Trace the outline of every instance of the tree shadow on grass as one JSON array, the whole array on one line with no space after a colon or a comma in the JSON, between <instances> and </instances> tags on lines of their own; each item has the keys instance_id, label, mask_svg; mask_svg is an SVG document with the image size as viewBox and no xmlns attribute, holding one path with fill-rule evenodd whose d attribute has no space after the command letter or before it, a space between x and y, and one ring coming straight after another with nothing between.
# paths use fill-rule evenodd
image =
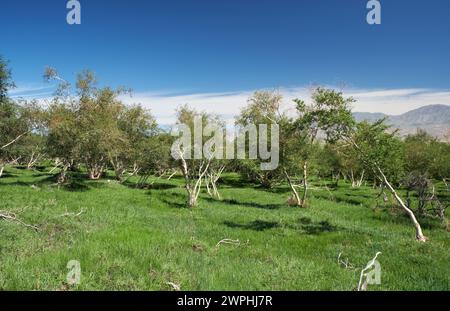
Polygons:
<instances>
[{"instance_id":1,"label":"tree shadow on grass","mask_svg":"<svg viewBox=\"0 0 450 311\"><path fill-rule=\"evenodd\" d=\"M231 176L224 176L220 178L219 183L221 185L233 188L255 188L256 186L255 184L241 177Z\"/></svg>"},{"instance_id":2,"label":"tree shadow on grass","mask_svg":"<svg viewBox=\"0 0 450 311\"><path fill-rule=\"evenodd\" d=\"M260 220L256 220L246 224L239 224L234 222L228 221L223 222L223 224L231 228L240 228L248 230L260 231L264 231L270 229L280 227L280 224L276 222L271 222Z\"/></svg>"},{"instance_id":3,"label":"tree shadow on grass","mask_svg":"<svg viewBox=\"0 0 450 311\"><path fill-rule=\"evenodd\" d=\"M360 198L356 197L352 197L348 196L347 195L343 196L336 195L334 198L334 201L338 203L345 203L351 205L360 206L365 204L365 201Z\"/></svg>"},{"instance_id":4,"label":"tree shadow on grass","mask_svg":"<svg viewBox=\"0 0 450 311\"><path fill-rule=\"evenodd\" d=\"M33 175L36 176L47 176L44 178L40 178L39 180L23 181L17 181L9 183L7 182L3 185L16 186L35 187L40 188L44 186L49 186L58 187L57 180L59 175L38 174ZM95 188L99 188L102 186L99 184L90 183L88 186L88 181L73 176L69 176L69 178L67 182L59 186L59 190L60 189L72 192L83 192L88 190L93 187Z\"/></svg>"},{"instance_id":5,"label":"tree shadow on grass","mask_svg":"<svg viewBox=\"0 0 450 311\"><path fill-rule=\"evenodd\" d=\"M3 172L2 177L1 175L0 180L10 178L15 178L20 176L17 174L15 174L7 172Z\"/></svg>"},{"instance_id":6,"label":"tree shadow on grass","mask_svg":"<svg viewBox=\"0 0 450 311\"><path fill-rule=\"evenodd\" d=\"M150 194L148 195L154 195L156 199L167 205L172 208L188 208L187 199L187 197L182 195L178 193L166 193L152 192L151 189L148 193ZM180 203L180 199L181 201L183 203Z\"/></svg>"},{"instance_id":7,"label":"tree shadow on grass","mask_svg":"<svg viewBox=\"0 0 450 311\"><path fill-rule=\"evenodd\" d=\"M8 182L4 183L4 185L15 186L26 186L30 187L32 186L36 186L41 187L39 186L49 185L53 183L54 181L54 177L52 176L48 176L46 177L38 180L30 181L22 181Z\"/></svg>"},{"instance_id":8,"label":"tree shadow on grass","mask_svg":"<svg viewBox=\"0 0 450 311\"><path fill-rule=\"evenodd\" d=\"M404 226L407 228L412 228L413 225L409 216L401 207L388 208L382 208L379 213L372 213L371 218L377 221L384 223L392 223ZM443 224L442 220L421 215L418 215L416 210L414 210L417 219L423 229L429 230L439 228L443 228Z\"/></svg>"},{"instance_id":9,"label":"tree shadow on grass","mask_svg":"<svg viewBox=\"0 0 450 311\"><path fill-rule=\"evenodd\" d=\"M180 203L172 200L161 198L159 198L159 200L170 207L175 208L188 208L187 203Z\"/></svg>"},{"instance_id":10,"label":"tree shadow on grass","mask_svg":"<svg viewBox=\"0 0 450 311\"><path fill-rule=\"evenodd\" d=\"M177 188L177 186L169 183L163 183L163 182L151 184L147 183L139 187L138 187L136 182L132 182L126 181L121 184L129 188L134 189L139 189L158 190L165 190Z\"/></svg>"},{"instance_id":11,"label":"tree shadow on grass","mask_svg":"<svg viewBox=\"0 0 450 311\"><path fill-rule=\"evenodd\" d=\"M48 173L48 167L46 166L41 165L37 165L37 166L32 167L32 170L44 173Z\"/></svg>"},{"instance_id":12,"label":"tree shadow on grass","mask_svg":"<svg viewBox=\"0 0 450 311\"><path fill-rule=\"evenodd\" d=\"M372 198L374 197L363 195L355 195L344 193L346 194L336 193L332 193L332 196L328 193L315 193L314 196L316 198L333 201L334 202L339 203L343 203L356 206L366 206L370 207L372 203Z\"/></svg>"},{"instance_id":13,"label":"tree shadow on grass","mask_svg":"<svg viewBox=\"0 0 450 311\"><path fill-rule=\"evenodd\" d=\"M290 225L285 225L285 227L296 230L298 230L306 234L311 235L316 235L327 232L334 232L338 230L338 227L332 224L327 220L315 221L308 217L303 217L298 220L298 222L293 225L289 224Z\"/></svg>"},{"instance_id":14,"label":"tree shadow on grass","mask_svg":"<svg viewBox=\"0 0 450 311\"><path fill-rule=\"evenodd\" d=\"M260 188L258 189L263 189L268 192L278 194L284 194L289 193L292 191L287 187L280 186L269 189Z\"/></svg>"},{"instance_id":15,"label":"tree shadow on grass","mask_svg":"<svg viewBox=\"0 0 450 311\"><path fill-rule=\"evenodd\" d=\"M220 201L218 202L220 202L231 205L236 205L250 207L263 209L267 209L271 210L278 209L285 206L284 204L262 204L254 202L245 202L239 201L235 199L224 199ZM203 200L216 202L218 200L208 197Z\"/></svg>"},{"instance_id":16,"label":"tree shadow on grass","mask_svg":"<svg viewBox=\"0 0 450 311\"><path fill-rule=\"evenodd\" d=\"M71 192L85 192L91 189L91 187L87 185L84 181L76 180L72 180L68 182L60 187L62 189ZM99 188L101 187L97 187L95 188Z\"/></svg>"}]
</instances>

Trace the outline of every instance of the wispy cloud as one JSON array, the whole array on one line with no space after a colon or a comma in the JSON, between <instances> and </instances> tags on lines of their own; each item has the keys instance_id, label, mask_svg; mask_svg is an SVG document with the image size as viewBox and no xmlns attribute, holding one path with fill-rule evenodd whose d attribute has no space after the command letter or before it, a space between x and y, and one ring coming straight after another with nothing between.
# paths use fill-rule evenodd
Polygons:
<instances>
[{"instance_id":1,"label":"wispy cloud","mask_svg":"<svg viewBox=\"0 0 450 311\"><path fill-rule=\"evenodd\" d=\"M354 97L357 101L354 106L354 111L369 112L381 112L392 115L397 115L423 106L437 104L450 105L450 90L417 89L397 89L393 90L355 90L345 93Z\"/></svg>"},{"instance_id":2,"label":"wispy cloud","mask_svg":"<svg viewBox=\"0 0 450 311\"><path fill-rule=\"evenodd\" d=\"M54 90L54 86L48 85L18 85L17 87L9 91L9 95L13 98L38 98L47 97L53 94Z\"/></svg>"},{"instance_id":3,"label":"wispy cloud","mask_svg":"<svg viewBox=\"0 0 450 311\"><path fill-rule=\"evenodd\" d=\"M151 109L160 124L173 124L175 120L175 111L180 105L187 104L201 111L211 112L220 115L227 123L231 124L252 95L255 90L244 90L232 92L198 93L187 93L182 90L161 90L136 93L133 97L125 96L121 99L127 104L140 103L145 107ZM397 115L424 106L436 104L450 105L450 90L443 90L420 88L386 89L360 89L355 88L343 90L345 96L352 96L357 100L353 107L353 111L364 112L380 112L391 115ZM10 92L12 98L36 98L43 102L52 96L56 87L49 85L21 85ZM279 88L275 90L282 94L284 99L282 109L290 114L295 112L294 98L299 98L309 102L311 94L311 87L292 87L290 88Z\"/></svg>"},{"instance_id":4,"label":"wispy cloud","mask_svg":"<svg viewBox=\"0 0 450 311\"><path fill-rule=\"evenodd\" d=\"M174 113L177 107L183 104L187 104L201 111L212 112L222 116L228 123L232 122L234 118L247 103L248 99L255 90L217 93L172 94L163 92L153 93L139 93L132 97L122 98L127 103L140 103L144 106L151 109L153 113L161 124L172 124L175 119ZM381 112L386 114L395 115L403 113L426 105L439 104L450 105L450 90L440 90L412 88L410 89L349 89L343 91L345 95L354 97L357 101L354 105L354 111L367 112ZM284 100L283 107L284 111L293 112L294 110L293 99L298 98L302 99L308 102L311 94L311 89L308 87L299 87L295 88L280 88L276 90L283 95Z\"/></svg>"}]
</instances>

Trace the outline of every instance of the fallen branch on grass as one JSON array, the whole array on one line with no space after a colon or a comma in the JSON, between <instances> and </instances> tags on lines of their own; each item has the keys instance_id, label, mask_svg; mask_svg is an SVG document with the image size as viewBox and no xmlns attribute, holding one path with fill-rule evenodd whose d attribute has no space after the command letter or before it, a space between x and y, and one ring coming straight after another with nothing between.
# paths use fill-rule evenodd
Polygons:
<instances>
[{"instance_id":1,"label":"fallen branch on grass","mask_svg":"<svg viewBox=\"0 0 450 311\"><path fill-rule=\"evenodd\" d=\"M37 231L39 231L39 229L37 226L28 224L17 218L17 216L15 213L4 211L0 211L0 219L3 219L7 221L14 222L18 223L26 227L31 228Z\"/></svg>"},{"instance_id":2,"label":"fallen branch on grass","mask_svg":"<svg viewBox=\"0 0 450 311\"><path fill-rule=\"evenodd\" d=\"M61 217L78 217L85 212L82 208L80 211L81 212L75 213L71 213L67 212L61 215L57 216L58 218Z\"/></svg>"},{"instance_id":3,"label":"fallen branch on grass","mask_svg":"<svg viewBox=\"0 0 450 311\"><path fill-rule=\"evenodd\" d=\"M354 269L354 268L353 264L350 263L347 257L345 260L342 260L341 257L342 253L339 253L337 260L338 264L338 265L342 266L347 269Z\"/></svg>"},{"instance_id":4,"label":"fallen branch on grass","mask_svg":"<svg viewBox=\"0 0 450 311\"><path fill-rule=\"evenodd\" d=\"M172 282L166 282L166 284L171 286L175 291L180 291L181 289L180 285L176 284Z\"/></svg>"},{"instance_id":5,"label":"fallen branch on grass","mask_svg":"<svg viewBox=\"0 0 450 311\"><path fill-rule=\"evenodd\" d=\"M242 243L238 240L227 239L223 239L216 244L216 248L217 248L222 244L228 244L236 246L240 246L241 244ZM248 244L249 241L247 240L245 244Z\"/></svg>"},{"instance_id":6,"label":"fallen branch on grass","mask_svg":"<svg viewBox=\"0 0 450 311\"><path fill-rule=\"evenodd\" d=\"M369 280L368 280L371 273L373 273L373 271L366 273L369 269L375 268L377 267L376 262L377 257L381 254L381 252L377 252L374 258L370 261L368 263L364 269L363 268L360 275L360 279L359 281L357 290L359 291L363 291L367 290L367 285L369 284ZM363 283L363 278L366 277L365 281Z\"/></svg>"}]
</instances>

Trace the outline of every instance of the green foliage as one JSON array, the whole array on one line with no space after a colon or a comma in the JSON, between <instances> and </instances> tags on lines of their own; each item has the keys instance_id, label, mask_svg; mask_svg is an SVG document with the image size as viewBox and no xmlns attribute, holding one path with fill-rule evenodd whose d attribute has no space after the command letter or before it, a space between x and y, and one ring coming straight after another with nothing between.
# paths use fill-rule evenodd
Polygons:
<instances>
[{"instance_id":1,"label":"green foliage","mask_svg":"<svg viewBox=\"0 0 450 311\"><path fill-rule=\"evenodd\" d=\"M281 182L284 178L283 167L289 163L295 165L290 159L293 155L286 147L293 142L292 131L290 127L291 120L281 111L282 97L279 93L268 91L256 91L248 101L248 105L242 109L240 114L236 119L235 124L242 129L252 125L256 125L257 134L258 140L260 135L259 126L261 124L267 125L267 135L271 138L271 124L278 124L280 131L279 135L280 151L280 158L281 164L274 170L263 171L261 168L262 159L250 159L247 151L246 158L239 161L239 170L252 181L259 183L263 188L270 188ZM246 140L246 146L250 146L249 138L247 135ZM268 142L268 148L271 148L270 139Z\"/></svg>"},{"instance_id":2,"label":"green foliage","mask_svg":"<svg viewBox=\"0 0 450 311\"><path fill-rule=\"evenodd\" d=\"M12 79L11 71L8 66L8 62L2 58L1 54L0 57L0 103L7 101L8 94L7 94L9 90L14 88L16 86L15 85Z\"/></svg>"},{"instance_id":3,"label":"green foliage","mask_svg":"<svg viewBox=\"0 0 450 311\"><path fill-rule=\"evenodd\" d=\"M436 179L450 178L450 144L448 143L440 142L436 139L420 129L415 135L409 135L405 140L405 156L406 168L408 172L412 172L416 171L424 174L428 174Z\"/></svg>"},{"instance_id":4,"label":"green foliage","mask_svg":"<svg viewBox=\"0 0 450 311\"><path fill-rule=\"evenodd\" d=\"M328 142L335 142L339 140L343 134L352 129L355 123L351 110L351 105L355 100L352 98L344 98L343 93L330 89L319 87L312 93L312 104L306 105L304 101L297 99L295 101L300 117L296 121L298 129L306 130L311 140L314 141L320 131L324 133L325 137Z\"/></svg>"},{"instance_id":5,"label":"green foliage","mask_svg":"<svg viewBox=\"0 0 450 311\"><path fill-rule=\"evenodd\" d=\"M384 120L380 120L372 124L367 122L362 122L357 124L356 130L352 139L357 144L357 155L360 162L364 167L368 169L368 173L372 173L374 177L378 176L377 168L379 167L388 178L393 182L398 184L403 176L404 174L404 145L395 131L390 133L388 130L389 126L384 123Z\"/></svg>"},{"instance_id":6,"label":"green foliage","mask_svg":"<svg viewBox=\"0 0 450 311\"><path fill-rule=\"evenodd\" d=\"M95 76L88 70L78 75L76 86L76 96L68 97L57 93L48 111L48 147L50 156L63 159L67 166L83 163L88 169L90 178L98 178L108 166L112 165L119 180L123 179L126 170L134 164L142 163L142 154L145 148L146 140L157 135L157 123L151 114L140 106L125 106L117 97L123 93L122 89L114 90L108 87L99 89L95 86L96 82ZM48 69L46 75L49 79L58 77L56 71ZM64 80L64 88L69 87Z\"/></svg>"},{"instance_id":7,"label":"green foliage","mask_svg":"<svg viewBox=\"0 0 450 311\"><path fill-rule=\"evenodd\" d=\"M324 144L319 146L315 157L317 162L316 169L316 174L321 177L325 177L327 178L332 177L337 178L339 174L341 174L345 169L343 162L346 160L338 151L339 146L334 145L330 144Z\"/></svg>"},{"instance_id":8,"label":"green foliage","mask_svg":"<svg viewBox=\"0 0 450 311\"><path fill-rule=\"evenodd\" d=\"M29 103L23 102L19 103L15 102L9 98L7 93L9 89L13 88L14 84L11 77L11 72L8 68L6 63L0 56L0 171L8 161L19 161L27 156L26 151L36 140L42 125L42 119L41 110L34 101Z\"/></svg>"}]
</instances>

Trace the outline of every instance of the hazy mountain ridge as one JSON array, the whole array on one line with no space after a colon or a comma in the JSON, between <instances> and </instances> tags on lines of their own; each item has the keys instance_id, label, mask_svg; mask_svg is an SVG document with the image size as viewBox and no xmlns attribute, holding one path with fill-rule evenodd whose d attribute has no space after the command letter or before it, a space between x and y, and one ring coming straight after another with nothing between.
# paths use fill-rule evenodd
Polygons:
<instances>
[{"instance_id":1,"label":"hazy mountain ridge","mask_svg":"<svg viewBox=\"0 0 450 311\"><path fill-rule=\"evenodd\" d=\"M442 140L450 141L450 106L444 105L429 105L413 110L407 112L403 114L395 116L391 116L381 113L354 112L354 116L357 121L361 121L365 120L372 122L385 117L387 118L387 123L400 130L400 134L404 136L415 133L418 128L425 130L430 134Z\"/></svg>"}]
</instances>

